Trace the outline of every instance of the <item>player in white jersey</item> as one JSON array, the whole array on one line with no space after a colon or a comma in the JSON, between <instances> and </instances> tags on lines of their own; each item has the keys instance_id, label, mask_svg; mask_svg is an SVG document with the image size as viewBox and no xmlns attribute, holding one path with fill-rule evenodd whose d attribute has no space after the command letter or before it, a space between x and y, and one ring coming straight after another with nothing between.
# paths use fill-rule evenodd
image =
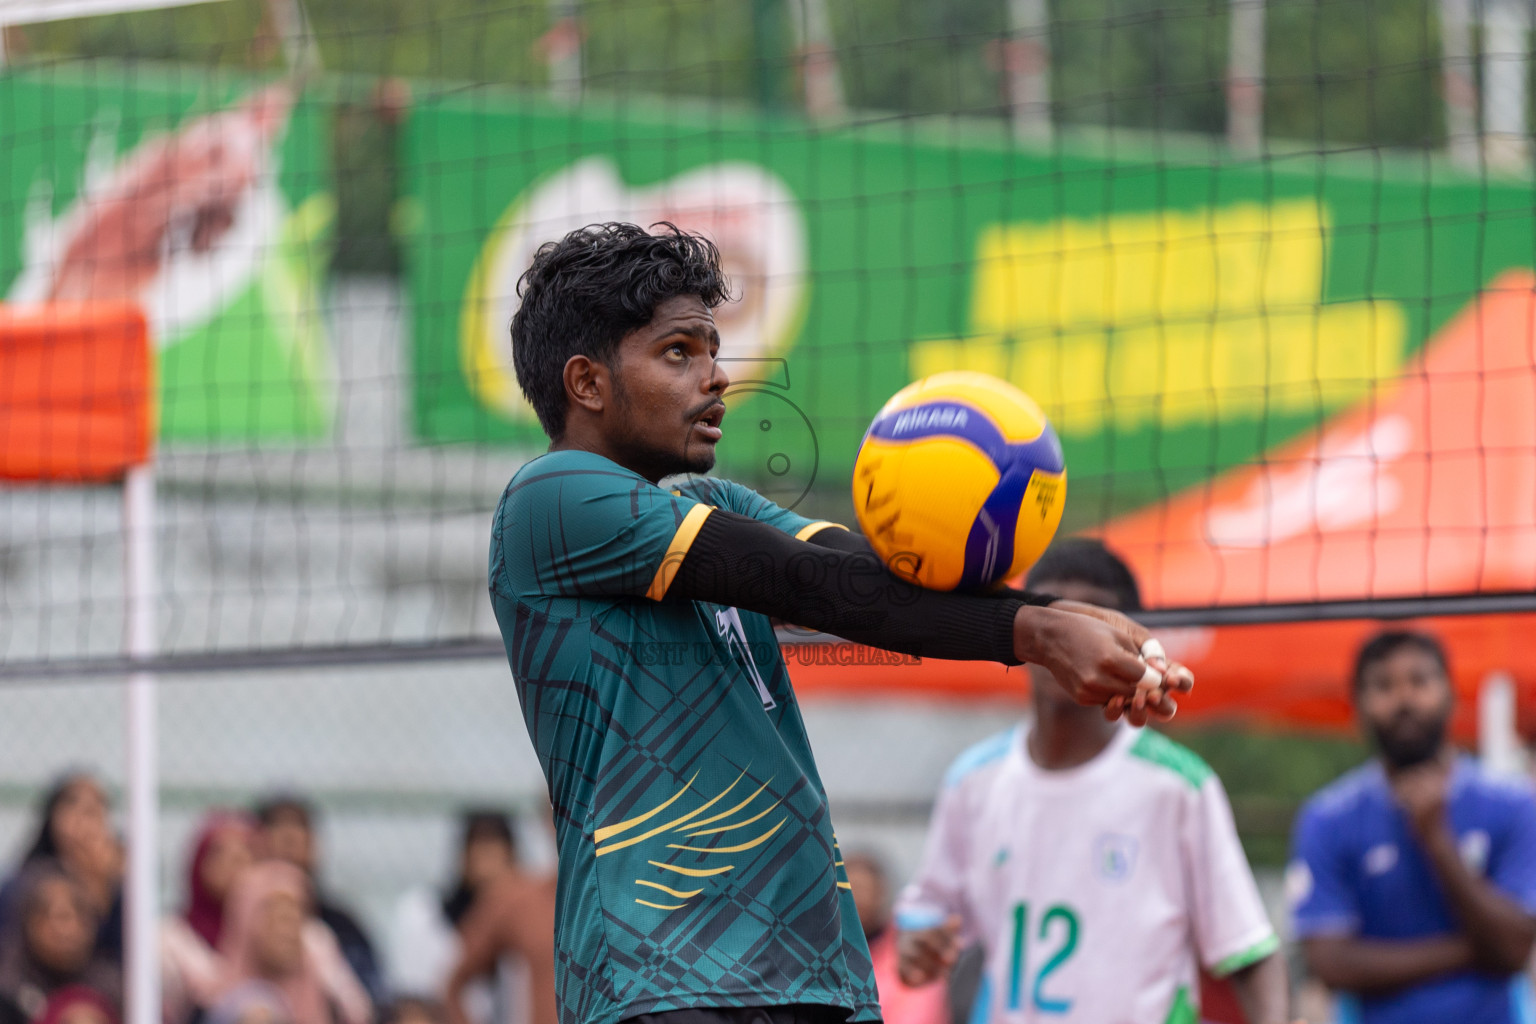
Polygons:
<instances>
[{"instance_id":1,"label":"player in white jersey","mask_svg":"<svg viewBox=\"0 0 1536 1024\"><path fill-rule=\"evenodd\" d=\"M986 950L986 965L972 1024L1196 1024L1199 969L1230 978L1251 1024L1281 1024L1288 1020L1288 977L1219 781L1199 756L1159 734L1104 720L1099 709L1076 705L1032 665L1033 720L969 749L952 766L934 810L922 867L897 904L903 979L914 985L944 974L964 946L978 941ZM1052 548L1029 575L1030 589L1131 612L1140 606L1137 585L1127 567L1098 541L1070 540Z\"/></svg>"}]
</instances>

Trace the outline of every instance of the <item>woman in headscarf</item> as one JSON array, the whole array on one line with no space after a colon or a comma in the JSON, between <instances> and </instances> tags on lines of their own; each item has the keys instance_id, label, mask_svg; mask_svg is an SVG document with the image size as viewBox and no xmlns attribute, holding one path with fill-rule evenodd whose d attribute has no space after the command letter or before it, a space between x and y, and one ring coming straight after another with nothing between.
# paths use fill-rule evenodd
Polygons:
<instances>
[{"instance_id":1,"label":"woman in headscarf","mask_svg":"<svg viewBox=\"0 0 1536 1024\"><path fill-rule=\"evenodd\" d=\"M164 920L161 933L162 1007L165 1024L187 1024L200 1009L208 1009L222 982L224 973L217 950L221 939L227 901L237 879L252 864L253 823L242 813L216 810L207 816L197 836L188 865L186 899L182 913Z\"/></svg>"},{"instance_id":2,"label":"woman in headscarf","mask_svg":"<svg viewBox=\"0 0 1536 1024\"><path fill-rule=\"evenodd\" d=\"M0 1019L15 1024L40 1021L53 997L68 988L91 989L115 1013L121 999L121 974L117 967L94 949L98 921L78 881L56 864L43 859L22 875L16 888L15 914L0 936Z\"/></svg>"},{"instance_id":3,"label":"woman in headscarf","mask_svg":"<svg viewBox=\"0 0 1536 1024\"><path fill-rule=\"evenodd\" d=\"M308 879L301 870L284 862L270 861L255 865L242 874L227 900L219 950L224 962L223 997L252 982L264 982L281 994L292 1024L368 1024L373 1014L368 996L342 955L333 934L312 915L312 895Z\"/></svg>"},{"instance_id":4,"label":"woman in headscarf","mask_svg":"<svg viewBox=\"0 0 1536 1024\"><path fill-rule=\"evenodd\" d=\"M123 947L122 886L125 853L110 824L108 799L101 784L90 774L79 772L63 776L45 795L40 808L38 832L15 874L0 889L0 930L7 927L16 913L19 880L30 867L46 862L56 862L78 882L99 923L94 939L96 951L121 964Z\"/></svg>"}]
</instances>

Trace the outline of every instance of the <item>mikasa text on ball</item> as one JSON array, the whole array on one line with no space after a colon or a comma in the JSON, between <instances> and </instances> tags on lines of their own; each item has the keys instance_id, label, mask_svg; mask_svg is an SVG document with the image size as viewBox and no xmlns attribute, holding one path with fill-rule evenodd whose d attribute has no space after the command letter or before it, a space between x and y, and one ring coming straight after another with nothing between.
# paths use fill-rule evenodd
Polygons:
<instances>
[{"instance_id":1,"label":"mikasa text on ball","mask_svg":"<svg viewBox=\"0 0 1536 1024\"><path fill-rule=\"evenodd\" d=\"M894 572L933 590L982 589L1024 572L1040 557L1055 535L1065 506L1066 472L1060 442L1037 403L1013 385L986 374L956 370L921 379L895 394L875 417L864 438L853 472L853 497L859 524L872 546Z\"/></svg>"}]
</instances>

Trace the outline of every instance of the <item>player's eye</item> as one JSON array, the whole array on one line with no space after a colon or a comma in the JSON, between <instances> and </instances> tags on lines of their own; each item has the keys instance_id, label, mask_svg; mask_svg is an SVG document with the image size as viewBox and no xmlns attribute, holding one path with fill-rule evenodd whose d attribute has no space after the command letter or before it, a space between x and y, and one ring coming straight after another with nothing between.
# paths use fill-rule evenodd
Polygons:
<instances>
[{"instance_id":1,"label":"player's eye","mask_svg":"<svg viewBox=\"0 0 1536 1024\"><path fill-rule=\"evenodd\" d=\"M673 362L681 362L687 357L686 347L681 343L676 343L667 347L664 352L664 357Z\"/></svg>"}]
</instances>

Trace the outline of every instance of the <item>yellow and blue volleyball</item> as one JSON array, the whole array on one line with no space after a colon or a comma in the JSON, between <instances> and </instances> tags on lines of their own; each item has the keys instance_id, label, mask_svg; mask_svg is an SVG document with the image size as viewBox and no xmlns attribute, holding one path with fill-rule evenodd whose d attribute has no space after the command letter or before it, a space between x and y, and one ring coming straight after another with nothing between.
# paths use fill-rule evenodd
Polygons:
<instances>
[{"instance_id":1,"label":"yellow and blue volleyball","mask_svg":"<svg viewBox=\"0 0 1536 1024\"><path fill-rule=\"evenodd\" d=\"M953 371L924 378L897 392L877 414L864 437L853 473L853 497L859 525L874 549L895 573L935 590L979 590L1026 572L1043 553L1057 531L1065 505L1066 470L1060 442L1039 405L1016 386L981 372Z\"/></svg>"}]
</instances>

